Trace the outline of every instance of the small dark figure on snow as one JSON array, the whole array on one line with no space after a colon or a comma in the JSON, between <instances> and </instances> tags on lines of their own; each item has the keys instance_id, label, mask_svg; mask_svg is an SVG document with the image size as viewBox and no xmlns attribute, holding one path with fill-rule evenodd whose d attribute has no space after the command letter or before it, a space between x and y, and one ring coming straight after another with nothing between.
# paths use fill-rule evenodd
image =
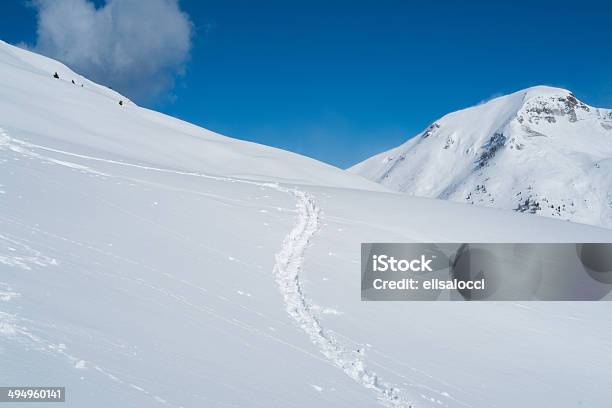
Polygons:
<instances>
[{"instance_id":1,"label":"small dark figure on snow","mask_svg":"<svg viewBox=\"0 0 612 408\"><path fill-rule=\"evenodd\" d=\"M72 84L75 84L76 85L75 81L73 80L72 79Z\"/></svg>"},{"instance_id":2,"label":"small dark figure on snow","mask_svg":"<svg viewBox=\"0 0 612 408\"><path fill-rule=\"evenodd\" d=\"M59 76L57 72L55 72L53 76L55 79L59 79Z\"/></svg>"},{"instance_id":3,"label":"small dark figure on snow","mask_svg":"<svg viewBox=\"0 0 612 408\"><path fill-rule=\"evenodd\" d=\"M119 105L123 106L123 102L121 99L119 102Z\"/></svg>"}]
</instances>

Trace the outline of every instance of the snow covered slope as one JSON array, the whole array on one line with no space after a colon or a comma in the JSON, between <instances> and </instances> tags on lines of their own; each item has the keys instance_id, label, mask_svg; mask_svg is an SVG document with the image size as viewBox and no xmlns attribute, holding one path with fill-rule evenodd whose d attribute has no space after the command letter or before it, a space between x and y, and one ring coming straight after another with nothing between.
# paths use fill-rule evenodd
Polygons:
<instances>
[{"instance_id":1,"label":"snow covered slope","mask_svg":"<svg viewBox=\"0 0 612 408\"><path fill-rule=\"evenodd\" d=\"M286 151L229 138L162 114L138 107L117 93L77 75L61 63L0 42L0 76L2 80L2 98L0 102L2 125L7 132L19 131L25 140L35 137L41 142L51 142L58 146L69 148L80 147L80 152L94 154L107 153L109 158L147 164L153 163L198 171L248 177L383 190L375 184L345 173L329 165ZM59 79L51 77L57 71Z\"/></svg>"},{"instance_id":2,"label":"snow covered slope","mask_svg":"<svg viewBox=\"0 0 612 408\"><path fill-rule=\"evenodd\" d=\"M418 407L483 408L607 406L610 401L612 355L610 303L370 303L360 302L359 243L367 241L513 241L610 241L609 230L382 191L377 185L318 162L278 150L230 139L128 103L119 106L120 95L82 79L57 63L0 42L0 384L67 386L67 407Z\"/></svg>"},{"instance_id":3,"label":"snow covered slope","mask_svg":"<svg viewBox=\"0 0 612 408\"><path fill-rule=\"evenodd\" d=\"M478 106L449 114L436 121L420 134L398 147L375 156L351 168L351 172L360 174L395 190L419 196L439 198L485 206L507 209L612 228L612 110L591 107L578 100L568 90L539 86L494 99Z\"/></svg>"}]
</instances>

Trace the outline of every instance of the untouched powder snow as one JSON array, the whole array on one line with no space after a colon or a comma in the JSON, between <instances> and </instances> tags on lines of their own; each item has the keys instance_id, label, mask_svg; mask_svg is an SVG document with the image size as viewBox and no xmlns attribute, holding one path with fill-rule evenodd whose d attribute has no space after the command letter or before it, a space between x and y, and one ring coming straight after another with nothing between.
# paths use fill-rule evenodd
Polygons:
<instances>
[{"instance_id":1,"label":"untouched powder snow","mask_svg":"<svg viewBox=\"0 0 612 408\"><path fill-rule=\"evenodd\" d=\"M578 100L566 89L538 86L495 99L477 106L449 114L431 124L427 129L397 148L379 154L356 165L349 170L395 190L418 196L446 199L483 206L507 209L600 226L612 228L612 110L591 107Z\"/></svg>"},{"instance_id":2,"label":"untouched powder snow","mask_svg":"<svg viewBox=\"0 0 612 408\"><path fill-rule=\"evenodd\" d=\"M609 303L462 303L360 302L360 242L536 241L541 242L610 241L609 230L499 210L400 195L352 174L295 154L224 137L132 104L117 93L87 81L56 62L0 42L0 359L0 384L66 386L68 407L386 407L513 408L517 406L607 406L610 401L612 353Z\"/></svg>"}]
</instances>

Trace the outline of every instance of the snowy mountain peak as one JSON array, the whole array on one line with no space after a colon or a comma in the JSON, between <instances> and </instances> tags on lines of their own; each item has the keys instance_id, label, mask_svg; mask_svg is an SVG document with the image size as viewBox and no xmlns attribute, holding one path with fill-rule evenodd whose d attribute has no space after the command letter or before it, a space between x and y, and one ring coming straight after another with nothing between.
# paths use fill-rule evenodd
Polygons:
<instances>
[{"instance_id":1,"label":"snowy mountain peak","mask_svg":"<svg viewBox=\"0 0 612 408\"><path fill-rule=\"evenodd\" d=\"M571 122L575 122L580 118L586 118L586 115L591 111L591 107L577 99L570 91L564 89L544 86L536 86L519 92L522 96L522 106L517 113L517 120L521 123L526 120L531 123L538 122L544 120L553 123L560 117L564 117Z\"/></svg>"},{"instance_id":2,"label":"snowy mountain peak","mask_svg":"<svg viewBox=\"0 0 612 408\"><path fill-rule=\"evenodd\" d=\"M382 153L354 166L349 170L396 190L419 196L433 197L542 215L596 225L612 226L612 137L612 110L592 107L579 100L569 90L544 86L537 86L499 97L473 107L451 113L432 123L422 132L397 148Z\"/></svg>"},{"instance_id":3,"label":"snowy mountain peak","mask_svg":"<svg viewBox=\"0 0 612 408\"><path fill-rule=\"evenodd\" d=\"M567 96L571 94L570 91L563 88L547 86L545 85L539 85L531 87L516 92L516 94L522 95L524 101L534 98L542 97L561 96Z\"/></svg>"}]
</instances>

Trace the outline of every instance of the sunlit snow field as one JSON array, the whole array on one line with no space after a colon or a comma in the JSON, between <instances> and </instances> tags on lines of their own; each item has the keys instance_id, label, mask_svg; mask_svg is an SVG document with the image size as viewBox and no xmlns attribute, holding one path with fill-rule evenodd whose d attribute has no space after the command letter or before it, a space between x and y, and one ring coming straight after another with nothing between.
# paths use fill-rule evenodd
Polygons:
<instances>
[{"instance_id":1,"label":"sunlit snow field","mask_svg":"<svg viewBox=\"0 0 612 408\"><path fill-rule=\"evenodd\" d=\"M0 42L0 361L0 384L66 386L68 407L373 407L606 407L612 396L612 329L609 303L532 302L518 303L360 302L360 242L424 241L545 242L609 241L609 230L496 210L401 195L330 166L291 153L226 138L128 103L119 106L120 95L87 81L59 64ZM57 70L61 80L50 77Z\"/></svg>"}]
</instances>

